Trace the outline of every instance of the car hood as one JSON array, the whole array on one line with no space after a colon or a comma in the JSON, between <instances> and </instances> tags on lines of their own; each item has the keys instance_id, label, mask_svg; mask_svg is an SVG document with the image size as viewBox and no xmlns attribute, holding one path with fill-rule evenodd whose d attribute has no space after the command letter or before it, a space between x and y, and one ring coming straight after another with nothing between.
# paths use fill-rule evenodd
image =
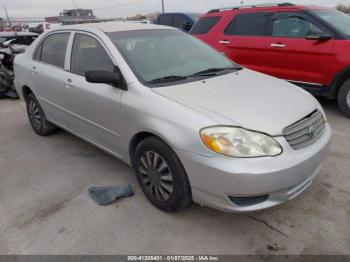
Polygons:
<instances>
[{"instance_id":1,"label":"car hood","mask_svg":"<svg viewBox=\"0 0 350 262\"><path fill-rule=\"evenodd\" d=\"M197 81L184 84L163 87L153 88L153 91L160 95L177 102L194 110L212 119L219 125L232 125L266 133L272 136L277 136L281 135L284 128L300 120L312 112L317 108L317 104L310 94L300 88L282 80L246 69L237 72L223 75L207 79L203 81Z\"/></svg>"}]
</instances>

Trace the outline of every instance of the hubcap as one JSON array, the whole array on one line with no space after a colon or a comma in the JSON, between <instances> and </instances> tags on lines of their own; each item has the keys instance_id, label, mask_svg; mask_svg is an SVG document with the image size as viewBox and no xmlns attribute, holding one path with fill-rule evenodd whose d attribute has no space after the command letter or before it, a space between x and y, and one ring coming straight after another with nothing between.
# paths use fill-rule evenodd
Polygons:
<instances>
[{"instance_id":1,"label":"hubcap","mask_svg":"<svg viewBox=\"0 0 350 262\"><path fill-rule=\"evenodd\" d=\"M347 104L349 108L350 106L350 90L347 95Z\"/></svg>"},{"instance_id":2,"label":"hubcap","mask_svg":"<svg viewBox=\"0 0 350 262\"><path fill-rule=\"evenodd\" d=\"M28 112L30 120L33 126L36 130L39 130L41 127L41 118L38 107L34 101L30 101L28 105Z\"/></svg>"},{"instance_id":3,"label":"hubcap","mask_svg":"<svg viewBox=\"0 0 350 262\"><path fill-rule=\"evenodd\" d=\"M141 158L141 162L139 167L139 171L142 177L142 181L146 187L147 191L157 199L164 202L170 199L173 193L174 187L173 181L173 177L170 170L168 165L165 161L160 155L152 151L148 151L143 154Z\"/></svg>"}]
</instances>

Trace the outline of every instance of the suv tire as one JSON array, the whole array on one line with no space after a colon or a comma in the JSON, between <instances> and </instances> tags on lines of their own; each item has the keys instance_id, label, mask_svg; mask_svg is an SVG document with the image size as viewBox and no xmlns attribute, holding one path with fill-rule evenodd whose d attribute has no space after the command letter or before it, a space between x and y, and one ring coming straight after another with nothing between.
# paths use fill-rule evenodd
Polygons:
<instances>
[{"instance_id":1,"label":"suv tire","mask_svg":"<svg viewBox=\"0 0 350 262\"><path fill-rule=\"evenodd\" d=\"M27 112L30 123L32 127L37 134L41 136L46 136L51 134L57 131L58 129L57 127L48 121L47 120L43 110L42 109L38 101L35 96L31 92L26 98Z\"/></svg>"},{"instance_id":2,"label":"suv tire","mask_svg":"<svg viewBox=\"0 0 350 262\"><path fill-rule=\"evenodd\" d=\"M349 79L345 81L341 87L338 93L338 104L340 108L345 115L350 118L350 79Z\"/></svg>"},{"instance_id":3,"label":"suv tire","mask_svg":"<svg viewBox=\"0 0 350 262\"><path fill-rule=\"evenodd\" d=\"M134 158L134 167L139 184L142 190L150 202L156 207L167 212L174 212L182 209L189 205L192 202L191 191L189 183L185 170L177 156L169 146L159 139L155 137L149 137L138 144Z\"/></svg>"}]
</instances>

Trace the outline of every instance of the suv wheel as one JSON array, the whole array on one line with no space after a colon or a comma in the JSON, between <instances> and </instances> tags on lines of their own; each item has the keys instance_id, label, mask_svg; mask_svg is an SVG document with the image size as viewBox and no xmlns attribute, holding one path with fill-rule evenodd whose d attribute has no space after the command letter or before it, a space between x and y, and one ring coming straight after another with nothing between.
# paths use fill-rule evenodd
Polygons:
<instances>
[{"instance_id":1,"label":"suv wheel","mask_svg":"<svg viewBox=\"0 0 350 262\"><path fill-rule=\"evenodd\" d=\"M350 79L344 82L344 83L341 87L338 93L338 103L340 108L345 115L350 118Z\"/></svg>"},{"instance_id":2,"label":"suv wheel","mask_svg":"<svg viewBox=\"0 0 350 262\"><path fill-rule=\"evenodd\" d=\"M137 146L134 161L134 167L138 181L144 193L148 199L153 205L162 210L168 212L174 212L184 208L190 204L192 200L190 187L186 173L179 159L169 146L160 140L154 137L149 137L144 140Z\"/></svg>"},{"instance_id":3,"label":"suv wheel","mask_svg":"<svg viewBox=\"0 0 350 262\"><path fill-rule=\"evenodd\" d=\"M53 133L57 131L58 128L54 125L52 123L48 122L42 109L39 103L36 98L33 94L29 94L26 98L27 109L28 117L32 127L37 134L41 136L46 136Z\"/></svg>"}]
</instances>

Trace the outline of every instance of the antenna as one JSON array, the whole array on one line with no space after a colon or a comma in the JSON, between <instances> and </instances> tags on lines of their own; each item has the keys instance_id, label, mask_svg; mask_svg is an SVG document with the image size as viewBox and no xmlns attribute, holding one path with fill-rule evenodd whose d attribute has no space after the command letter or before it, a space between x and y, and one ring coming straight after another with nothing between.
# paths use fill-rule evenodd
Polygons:
<instances>
[{"instance_id":1,"label":"antenna","mask_svg":"<svg viewBox=\"0 0 350 262\"><path fill-rule=\"evenodd\" d=\"M73 0L72 1L73 3L77 10L78 8L79 10L79 8L75 1Z\"/></svg>"}]
</instances>

